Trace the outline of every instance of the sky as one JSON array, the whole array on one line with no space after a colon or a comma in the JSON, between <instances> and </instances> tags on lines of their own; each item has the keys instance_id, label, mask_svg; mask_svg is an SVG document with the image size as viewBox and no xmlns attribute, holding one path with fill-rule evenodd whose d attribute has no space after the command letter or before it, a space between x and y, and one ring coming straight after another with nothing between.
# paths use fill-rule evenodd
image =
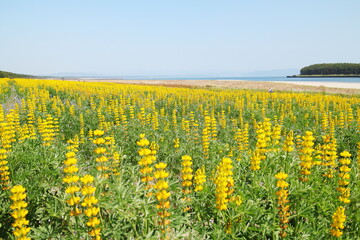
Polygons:
<instances>
[{"instance_id":1,"label":"sky","mask_svg":"<svg viewBox=\"0 0 360 240\"><path fill-rule=\"evenodd\" d=\"M22 73L37 74L72 73L129 76L239 76L257 72L286 71L296 75L302 67L316 63L349 62L360 63L360 0L303 0L299 1L279 0L152 0L38 0L0 0L0 70Z\"/></svg>"}]
</instances>

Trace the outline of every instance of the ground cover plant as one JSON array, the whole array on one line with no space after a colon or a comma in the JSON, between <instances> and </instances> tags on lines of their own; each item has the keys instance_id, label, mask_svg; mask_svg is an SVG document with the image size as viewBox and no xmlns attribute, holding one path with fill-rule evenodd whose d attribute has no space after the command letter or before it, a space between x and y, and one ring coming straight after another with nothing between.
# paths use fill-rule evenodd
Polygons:
<instances>
[{"instance_id":1,"label":"ground cover plant","mask_svg":"<svg viewBox=\"0 0 360 240\"><path fill-rule=\"evenodd\" d=\"M7 239L282 239L356 239L360 236L359 187L360 141L360 97L356 95L334 95L243 90L199 89L48 80L0 79L0 86L0 238Z\"/></svg>"}]
</instances>

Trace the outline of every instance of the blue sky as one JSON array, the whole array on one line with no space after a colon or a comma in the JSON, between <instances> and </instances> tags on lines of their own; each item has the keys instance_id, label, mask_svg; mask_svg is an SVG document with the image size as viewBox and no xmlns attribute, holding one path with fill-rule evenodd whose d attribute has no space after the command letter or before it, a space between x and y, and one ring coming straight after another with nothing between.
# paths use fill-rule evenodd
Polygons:
<instances>
[{"instance_id":1,"label":"blue sky","mask_svg":"<svg viewBox=\"0 0 360 240\"><path fill-rule=\"evenodd\" d=\"M333 62L360 62L360 0L315 0L290 1L284 0L223 0L219 1L205 0L168 0L164 1L136 0L101 0L96 1L86 0L53 0L49 1L23 0L0 0L0 70L34 74L48 74L62 72L94 73L108 75L124 75L177 76L182 75L231 76L245 74L249 72L279 69L297 69L314 63Z\"/></svg>"}]
</instances>

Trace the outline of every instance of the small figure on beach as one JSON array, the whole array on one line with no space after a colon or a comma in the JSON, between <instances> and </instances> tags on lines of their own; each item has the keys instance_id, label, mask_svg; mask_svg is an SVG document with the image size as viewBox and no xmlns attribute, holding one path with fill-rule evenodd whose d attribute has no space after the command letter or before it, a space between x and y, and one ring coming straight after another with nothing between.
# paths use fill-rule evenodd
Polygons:
<instances>
[{"instance_id":1,"label":"small figure on beach","mask_svg":"<svg viewBox=\"0 0 360 240\"><path fill-rule=\"evenodd\" d=\"M271 88L269 88L268 92L271 93L273 92L273 89Z\"/></svg>"}]
</instances>

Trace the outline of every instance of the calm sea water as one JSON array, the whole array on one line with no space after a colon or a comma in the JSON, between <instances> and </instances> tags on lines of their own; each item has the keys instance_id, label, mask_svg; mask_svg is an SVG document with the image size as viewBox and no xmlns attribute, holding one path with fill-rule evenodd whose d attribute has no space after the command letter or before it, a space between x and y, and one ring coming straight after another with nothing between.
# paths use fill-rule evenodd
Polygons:
<instances>
[{"instance_id":1,"label":"calm sea water","mask_svg":"<svg viewBox=\"0 0 360 240\"><path fill-rule=\"evenodd\" d=\"M336 77L330 78L289 78L282 76L280 77L124 77L124 79L135 80L145 79L150 80L162 79L177 80L234 80L234 81L238 80L257 81L298 81L319 82L341 82L356 83L360 83L360 78L334 78Z\"/></svg>"}]
</instances>

